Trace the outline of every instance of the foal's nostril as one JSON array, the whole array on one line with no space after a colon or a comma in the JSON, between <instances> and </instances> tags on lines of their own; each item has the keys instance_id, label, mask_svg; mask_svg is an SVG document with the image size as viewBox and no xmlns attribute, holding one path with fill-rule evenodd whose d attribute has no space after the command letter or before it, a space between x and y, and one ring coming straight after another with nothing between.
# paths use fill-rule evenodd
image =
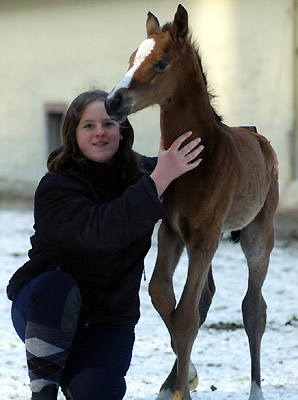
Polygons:
<instances>
[{"instance_id":1,"label":"foal's nostril","mask_svg":"<svg viewBox=\"0 0 298 400\"><path fill-rule=\"evenodd\" d=\"M112 108L116 107L115 108L120 106L121 105L122 99L123 97L121 93L116 93L116 94L113 99L111 103Z\"/></svg>"}]
</instances>

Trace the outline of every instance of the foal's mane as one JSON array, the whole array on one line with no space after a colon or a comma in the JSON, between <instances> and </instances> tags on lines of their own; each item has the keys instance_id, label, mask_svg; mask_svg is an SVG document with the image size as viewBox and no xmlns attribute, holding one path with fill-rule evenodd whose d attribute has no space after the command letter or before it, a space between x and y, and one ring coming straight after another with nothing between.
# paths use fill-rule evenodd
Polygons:
<instances>
[{"instance_id":1,"label":"foal's mane","mask_svg":"<svg viewBox=\"0 0 298 400\"><path fill-rule=\"evenodd\" d=\"M204 82L207 92L210 104L215 118L218 123L222 122L222 116L219 115L215 110L212 104L212 103L217 96L211 91L206 77L206 73L204 69L202 64L202 60L197 42L197 41L192 39L192 33L188 33L187 39L191 46L194 51L198 64L200 70L203 77ZM161 28L161 32L163 32L167 31L171 32L172 23L165 23Z\"/></svg>"}]
</instances>

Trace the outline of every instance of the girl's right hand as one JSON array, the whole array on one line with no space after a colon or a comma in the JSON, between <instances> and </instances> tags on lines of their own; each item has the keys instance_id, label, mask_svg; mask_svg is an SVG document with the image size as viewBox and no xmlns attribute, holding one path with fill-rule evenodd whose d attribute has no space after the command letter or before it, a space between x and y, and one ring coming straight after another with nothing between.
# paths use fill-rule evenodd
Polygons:
<instances>
[{"instance_id":1,"label":"girl's right hand","mask_svg":"<svg viewBox=\"0 0 298 400\"><path fill-rule=\"evenodd\" d=\"M199 137L193 140L180 149L180 147L185 140L191 136L192 132L190 131L178 137L166 151L164 148L163 141L160 142L160 146L157 164L154 170L150 176L155 183L158 195L161 196L170 183L175 179L198 166L203 159L200 159L193 161L202 151L204 147L203 145L198 146L201 140Z\"/></svg>"}]
</instances>

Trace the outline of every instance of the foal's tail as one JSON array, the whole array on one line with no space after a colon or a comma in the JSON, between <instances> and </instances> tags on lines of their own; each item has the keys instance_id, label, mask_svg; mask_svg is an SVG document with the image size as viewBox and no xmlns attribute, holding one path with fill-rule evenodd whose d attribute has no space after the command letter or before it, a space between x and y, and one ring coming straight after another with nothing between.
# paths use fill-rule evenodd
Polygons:
<instances>
[{"instance_id":1,"label":"foal's tail","mask_svg":"<svg viewBox=\"0 0 298 400\"><path fill-rule=\"evenodd\" d=\"M238 230L236 231L231 231L231 234L230 241L234 243L238 243L240 241L241 231L242 230Z\"/></svg>"}]
</instances>

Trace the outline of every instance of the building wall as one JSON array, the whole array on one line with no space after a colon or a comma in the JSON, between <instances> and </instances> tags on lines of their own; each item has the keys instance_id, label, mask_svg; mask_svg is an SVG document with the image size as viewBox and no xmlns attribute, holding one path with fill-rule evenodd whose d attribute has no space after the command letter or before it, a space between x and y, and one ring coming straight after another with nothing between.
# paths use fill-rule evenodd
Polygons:
<instances>
[{"instance_id":1,"label":"building wall","mask_svg":"<svg viewBox=\"0 0 298 400\"><path fill-rule=\"evenodd\" d=\"M297 72L294 68L298 41L295 37L294 27L297 22L297 13L294 6L297 2L293 0L260 0L256 1L236 0L229 0L225 1L215 0L211 2L205 1L197 1L196 13L204 16L198 29L202 52L207 65L208 77L215 92L219 96L217 100L219 112L224 116L224 120L230 125L252 124L257 126L259 132L271 140L273 146L278 154L280 175L281 207L298 207L298 171L297 167L298 155L297 147L298 141L298 129L296 121L295 102L297 95L297 82L293 79Z\"/></svg>"},{"instance_id":2,"label":"building wall","mask_svg":"<svg viewBox=\"0 0 298 400\"><path fill-rule=\"evenodd\" d=\"M47 149L45 107L50 104L68 105L72 99L82 91L97 87L110 91L126 71L130 54L145 37L145 21L149 10L159 18L161 24L172 20L178 3L168 0L123 1L119 0L0 0L0 36L1 40L0 75L1 88L0 97L0 140L0 192L3 197L31 197L40 178L46 170ZM298 154L293 152L293 143L297 143L297 131L295 127L295 106L294 35L294 0L184 0L182 4L188 10L191 29L200 46L209 84L217 96L215 107L229 125L256 125L261 133L270 139L279 156L282 203L288 206L288 198L293 198L298 171L292 171ZM159 107L153 107L130 117L136 133L135 149L149 155L157 155L159 140Z\"/></svg>"}]
</instances>

